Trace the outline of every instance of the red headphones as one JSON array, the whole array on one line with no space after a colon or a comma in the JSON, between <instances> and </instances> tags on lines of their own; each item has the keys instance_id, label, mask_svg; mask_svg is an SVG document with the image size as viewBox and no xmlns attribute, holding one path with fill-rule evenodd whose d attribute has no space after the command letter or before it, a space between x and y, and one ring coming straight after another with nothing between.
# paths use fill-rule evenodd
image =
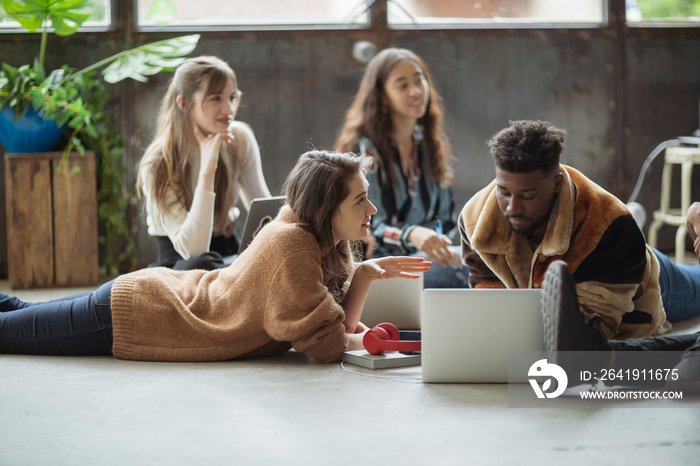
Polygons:
<instances>
[{"instance_id":1,"label":"red headphones","mask_svg":"<svg viewBox=\"0 0 700 466\"><path fill-rule=\"evenodd\" d=\"M416 341L400 340L400 333L397 327L390 323L381 323L367 331L363 338L363 344L366 350L371 354L379 355L386 351L394 351L417 352L421 351L421 341Z\"/></svg>"}]
</instances>

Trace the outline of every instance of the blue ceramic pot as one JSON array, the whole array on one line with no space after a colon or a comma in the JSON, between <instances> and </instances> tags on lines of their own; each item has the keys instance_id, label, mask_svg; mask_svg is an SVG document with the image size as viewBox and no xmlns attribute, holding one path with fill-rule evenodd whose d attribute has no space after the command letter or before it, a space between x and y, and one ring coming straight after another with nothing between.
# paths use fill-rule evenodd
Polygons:
<instances>
[{"instance_id":1,"label":"blue ceramic pot","mask_svg":"<svg viewBox=\"0 0 700 466\"><path fill-rule=\"evenodd\" d=\"M51 152L63 133L65 125L58 127L56 121L42 119L43 111L38 112L30 105L27 109L24 116L15 122L13 108L8 108L0 113L0 140L8 153Z\"/></svg>"}]
</instances>

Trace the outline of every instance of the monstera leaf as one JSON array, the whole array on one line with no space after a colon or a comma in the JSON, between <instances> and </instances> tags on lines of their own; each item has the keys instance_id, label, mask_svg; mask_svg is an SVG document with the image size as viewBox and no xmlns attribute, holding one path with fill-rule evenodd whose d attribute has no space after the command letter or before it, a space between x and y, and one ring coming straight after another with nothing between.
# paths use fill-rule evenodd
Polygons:
<instances>
[{"instance_id":1,"label":"monstera leaf","mask_svg":"<svg viewBox=\"0 0 700 466\"><path fill-rule=\"evenodd\" d=\"M68 36L74 34L77 30L89 17L90 13L83 9L89 0L0 0L3 8L7 14L29 32L34 32L42 27L40 50L37 62L43 66L45 56L49 22L59 36Z\"/></svg>"},{"instance_id":2,"label":"monstera leaf","mask_svg":"<svg viewBox=\"0 0 700 466\"><path fill-rule=\"evenodd\" d=\"M34 32L50 23L57 35L68 36L72 34L89 18L90 14L85 8L89 0L1 0L2 7L11 18L19 22L21 26L30 32Z\"/></svg>"},{"instance_id":3,"label":"monstera leaf","mask_svg":"<svg viewBox=\"0 0 700 466\"><path fill-rule=\"evenodd\" d=\"M190 54L195 48L201 36L194 34L151 43L119 53L81 71L86 72L109 63L106 69L102 72L104 80L110 83L115 83L127 78L146 83L147 77L163 71L171 71L184 61L184 56Z\"/></svg>"}]
</instances>

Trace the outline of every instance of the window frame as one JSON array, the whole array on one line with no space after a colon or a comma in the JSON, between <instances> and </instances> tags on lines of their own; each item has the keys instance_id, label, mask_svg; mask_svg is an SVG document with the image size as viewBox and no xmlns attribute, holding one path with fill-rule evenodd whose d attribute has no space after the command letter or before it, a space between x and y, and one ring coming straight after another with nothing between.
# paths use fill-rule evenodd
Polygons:
<instances>
[{"instance_id":1,"label":"window frame","mask_svg":"<svg viewBox=\"0 0 700 466\"><path fill-rule=\"evenodd\" d=\"M544 22L530 23L509 22L499 23L479 23L457 24L453 23L392 25L388 24L388 0L370 0L367 7L368 21L367 25L354 25L325 24L237 25L200 27L196 26L138 26L137 21L137 0L109 0L110 7L110 25L81 27L76 33L82 35L94 34L98 36L135 37L146 35L162 35L167 36L173 33L200 33L204 35L226 32L257 32L261 33L290 32L294 33L333 32L346 31L350 33L362 31L372 33L404 34L425 31L525 30L570 30L615 29L620 23L631 32L662 32L677 31L681 33L700 29L700 22L658 22L650 21L630 22L626 20L624 0L601 0L604 5L602 23L548 23ZM28 36L39 32L31 33L19 28L0 28L0 35L9 38L14 35ZM63 38L53 38L59 41Z\"/></svg>"},{"instance_id":2,"label":"window frame","mask_svg":"<svg viewBox=\"0 0 700 466\"><path fill-rule=\"evenodd\" d=\"M675 22L671 21L634 21L630 22L625 19L625 25L630 29L638 30L648 29L652 30L657 29L687 29L700 28L700 21L691 22L687 21L683 22L679 21Z\"/></svg>"}]
</instances>

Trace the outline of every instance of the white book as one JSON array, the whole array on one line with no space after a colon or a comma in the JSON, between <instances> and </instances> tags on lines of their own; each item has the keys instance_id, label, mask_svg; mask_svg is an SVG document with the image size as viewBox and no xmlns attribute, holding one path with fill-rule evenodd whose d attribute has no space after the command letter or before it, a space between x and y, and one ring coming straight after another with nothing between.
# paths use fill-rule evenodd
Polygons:
<instances>
[{"instance_id":1,"label":"white book","mask_svg":"<svg viewBox=\"0 0 700 466\"><path fill-rule=\"evenodd\" d=\"M373 355L364 350L356 350L354 351L345 351L341 357L341 360L348 363L353 364L370 369L377 369L399 367L417 365L421 364L421 354L405 354L394 351L390 351L380 355Z\"/></svg>"}]
</instances>

